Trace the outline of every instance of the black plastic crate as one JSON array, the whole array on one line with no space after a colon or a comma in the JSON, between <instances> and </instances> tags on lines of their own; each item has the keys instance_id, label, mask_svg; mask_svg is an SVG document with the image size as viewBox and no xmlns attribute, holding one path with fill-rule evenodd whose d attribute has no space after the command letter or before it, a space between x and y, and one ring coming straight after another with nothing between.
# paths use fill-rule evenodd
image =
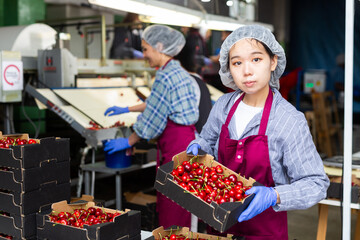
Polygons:
<instances>
[{"instance_id":1,"label":"black plastic crate","mask_svg":"<svg viewBox=\"0 0 360 240\"><path fill-rule=\"evenodd\" d=\"M60 162L56 159L50 159L39 163L39 166L37 167L25 169L20 168L16 168L0 169L0 189L7 190L14 192L29 192L40 188L44 184L51 182L55 182L58 184L65 183L70 181L70 160Z\"/></svg>"},{"instance_id":2,"label":"black plastic crate","mask_svg":"<svg viewBox=\"0 0 360 240\"><path fill-rule=\"evenodd\" d=\"M60 139L53 137L46 138L40 139L40 143L36 144L28 144L16 146L9 148L0 148L0 167L5 167L19 169L23 169L34 168L39 167L42 162L49 160L56 159L58 162L69 161L70 157L70 144L69 139L64 138Z\"/></svg>"},{"instance_id":3,"label":"black plastic crate","mask_svg":"<svg viewBox=\"0 0 360 240\"><path fill-rule=\"evenodd\" d=\"M156 176L156 180L154 186L155 189L167 197L217 230L221 232L225 231L238 222L238 218L250 203L254 196L253 193L240 202L227 202L220 204L213 202L209 204L191 193L186 193L182 187L174 181L174 179L171 173L174 168L174 160L177 164L181 164L183 161L190 160L191 157L184 152L183 152L173 157L173 161L163 165L158 168ZM248 180L215 161L211 155L206 155L199 158L199 162L201 162L208 166L212 166L221 165L225 173L237 175L243 182L245 186L255 185L261 185L253 179Z\"/></svg>"},{"instance_id":4,"label":"black plastic crate","mask_svg":"<svg viewBox=\"0 0 360 240\"><path fill-rule=\"evenodd\" d=\"M56 184L56 182L53 182L42 185L39 189L29 192L25 193L9 192L11 193L4 192L0 192L0 210L9 213L19 215L26 215L38 212L41 208L49 204L60 201L65 200L70 201L71 193L71 187L70 182L61 184Z\"/></svg>"},{"instance_id":5,"label":"black plastic crate","mask_svg":"<svg viewBox=\"0 0 360 240\"><path fill-rule=\"evenodd\" d=\"M9 216L1 215L0 213L0 232L17 238L19 239L26 238L26 239L33 236L36 236L37 227L36 222L36 213L32 213L34 214L24 215L20 215L10 214Z\"/></svg>"},{"instance_id":6,"label":"black plastic crate","mask_svg":"<svg viewBox=\"0 0 360 240\"><path fill-rule=\"evenodd\" d=\"M156 194L155 196L141 192L134 193L126 192L124 194L125 198L123 202L123 206L128 209L137 210L141 212L141 229L147 231L151 231L156 228L158 227L158 215L156 209Z\"/></svg>"},{"instance_id":7,"label":"black plastic crate","mask_svg":"<svg viewBox=\"0 0 360 240\"><path fill-rule=\"evenodd\" d=\"M130 210L116 217L114 222L110 222L93 225L92 226L84 225L84 228L76 228L76 227L53 223L48 219L51 211L48 211L37 213L37 235L38 239L42 239L61 240L65 239L88 240L113 240L124 239L141 240L141 213L138 211ZM81 208L86 209L89 207L96 207L94 202L83 203L79 204L67 204L64 200L64 202L54 204L52 208L57 210L55 212L64 211L71 211L68 206L73 206L72 209ZM115 212L115 210L103 208L102 209L107 212ZM57 207L53 208L55 204Z\"/></svg>"}]
</instances>

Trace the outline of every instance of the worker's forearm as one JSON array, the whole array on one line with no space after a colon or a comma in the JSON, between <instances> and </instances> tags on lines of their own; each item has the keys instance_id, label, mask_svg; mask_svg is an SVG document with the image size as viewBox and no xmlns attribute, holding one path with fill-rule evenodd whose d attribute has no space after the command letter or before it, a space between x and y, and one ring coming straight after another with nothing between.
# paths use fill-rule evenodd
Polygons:
<instances>
[{"instance_id":1,"label":"worker's forearm","mask_svg":"<svg viewBox=\"0 0 360 240\"><path fill-rule=\"evenodd\" d=\"M130 136L128 142L129 140L129 145L132 146L136 143L141 139L136 133L137 132L133 132Z\"/></svg>"},{"instance_id":2,"label":"worker's forearm","mask_svg":"<svg viewBox=\"0 0 360 240\"><path fill-rule=\"evenodd\" d=\"M129 107L129 111L132 112L142 112L144 111L146 107L146 103L145 102L143 103Z\"/></svg>"}]
</instances>

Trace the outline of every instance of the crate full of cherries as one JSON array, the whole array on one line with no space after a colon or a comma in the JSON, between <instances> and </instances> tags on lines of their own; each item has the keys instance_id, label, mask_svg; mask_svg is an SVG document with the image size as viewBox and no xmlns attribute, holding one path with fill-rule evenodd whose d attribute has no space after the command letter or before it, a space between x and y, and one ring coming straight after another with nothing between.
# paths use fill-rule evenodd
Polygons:
<instances>
[{"instance_id":1,"label":"crate full of cherries","mask_svg":"<svg viewBox=\"0 0 360 240\"><path fill-rule=\"evenodd\" d=\"M224 232L236 223L238 218L241 213L248 205L254 196L252 195L246 196L245 191L253 186L258 184L253 178L247 179L243 177L214 160L212 156L207 154L203 156L188 156L184 151L173 157L172 161L159 167L157 173L154 187L158 191L204 221L205 222L220 232Z\"/></svg>"},{"instance_id":2,"label":"crate full of cherries","mask_svg":"<svg viewBox=\"0 0 360 240\"><path fill-rule=\"evenodd\" d=\"M208 234L194 232L190 231L188 227L181 227L173 226L167 229L165 229L161 226L152 231L152 236L146 239L147 240L229 240L234 239L233 235L229 234L225 237L226 236L222 237Z\"/></svg>"},{"instance_id":3,"label":"crate full of cherries","mask_svg":"<svg viewBox=\"0 0 360 240\"><path fill-rule=\"evenodd\" d=\"M48 211L37 213L37 239L55 239L99 240L132 239L137 240L141 240L141 219L140 212L127 209L124 211L115 210L96 206L94 202L77 202L68 204L66 201L62 201L53 204L50 213Z\"/></svg>"}]
</instances>

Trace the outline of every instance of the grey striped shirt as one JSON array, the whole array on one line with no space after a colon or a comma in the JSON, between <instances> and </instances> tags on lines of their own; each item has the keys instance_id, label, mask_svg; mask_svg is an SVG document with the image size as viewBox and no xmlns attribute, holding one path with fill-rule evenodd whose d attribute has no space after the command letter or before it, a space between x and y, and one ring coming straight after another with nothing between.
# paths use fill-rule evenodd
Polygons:
<instances>
[{"instance_id":1,"label":"grey striped shirt","mask_svg":"<svg viewBox=\"0 0 360 240\"><path fill-rule=\"evenodd\" d=\"M308 125L303 113L299 111L282 97L278 90L272 89L275 92L266 132L268 139L269 152L271 168L276 190L279 192L281 203L273 207L275 211L283 211L309 208L326 197L327 189L329 185L329 180L324 171L322 160L319 155L314 144L309 130ZM234 92L223 95L215 104L212 109L207 122L204 126L200 134L192 143L198 143L203 150L217 158L218 154L219 137L222 125L223 125L236 97L240 92L239 90ZM258 134L262 111L255 116L246 127L240 139L253 135ZM237 139L236 135L235 117L233 117L229 125L229 133L231 139Z\"/></svg>"}]
</instances>

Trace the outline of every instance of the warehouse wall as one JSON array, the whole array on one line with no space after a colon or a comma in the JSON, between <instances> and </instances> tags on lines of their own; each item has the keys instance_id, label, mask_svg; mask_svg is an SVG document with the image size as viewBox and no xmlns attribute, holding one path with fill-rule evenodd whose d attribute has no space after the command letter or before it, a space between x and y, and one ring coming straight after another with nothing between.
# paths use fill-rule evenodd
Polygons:
<instances>
[{"instance_id":1,"label":"warehouse wall","mask_svg":"<svg viewBox=\"0 0 360 240\"><path fill-rule=\"evenodd\" d=\"M305 0L301 1L291 1L291 40L288 53L289 55L288 64L291 68L300 67L307 69L324 69L329 71L336 66L336 56L345 52L345 1L333 0ZM358 67L360 63L360 2L355 0L354 55L354 86L360 88L360 68Z\"/></svg>"},{"instance_id":2,"label":"warehouse wall","mask_svg":"<svg viewBox=\"0 0 360 240\"><path fill-rule=\"evenodd\" d=\"M1 8L0 13L0 17L3 21L0 21L1 26L24 25L31 24L44 19L45 15L45 5L44 0L1 0L0 3Z\"/></svg>"},{"instance_id":3,"label":"warehouse wall","mask_svg":"<svg viewBox=\"0 0 360 240\"><path fill-rule=\"evenodd\" d=\"M0 26L4 26L4 0L0 0Z\"/></svg>"}]
</instances>

